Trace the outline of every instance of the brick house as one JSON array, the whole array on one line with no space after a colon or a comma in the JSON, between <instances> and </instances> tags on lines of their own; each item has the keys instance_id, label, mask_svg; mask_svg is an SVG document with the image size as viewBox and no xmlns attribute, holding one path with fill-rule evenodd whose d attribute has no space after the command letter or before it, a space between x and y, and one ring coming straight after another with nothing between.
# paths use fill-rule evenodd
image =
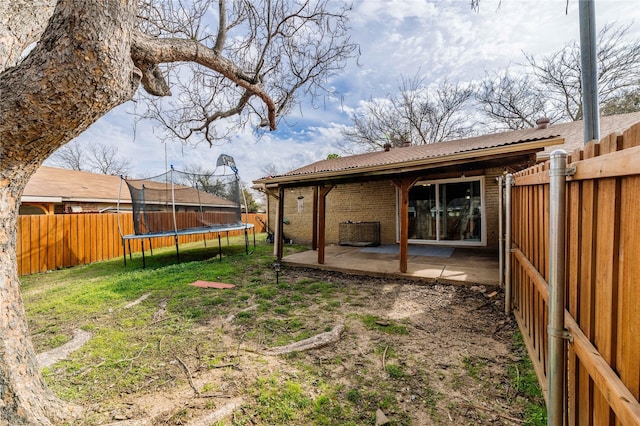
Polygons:
<instances>
[{"instance_id":1,"label":"brick house","mask_svg":"<svg viewBox=\"0 0 640 426\"><path fill-rule=\"evenodd\" d=\"M131 210L131 198L130 193L126 185L122 184L119 176L108 175L43 166L41 166L32 177L28 183L22 196L19 214L24 215L115 212L120 198L120 210ZM201 207L208 210L234 208L238 206L233 202L189 187L176 185L182 191L176 191L176 211L198 211ZM167 184L162 182L144 181L147 188L164 188ZM166 202L170 204L169 198Z\"/></svg>"},{"instance_id":2,"label":"brick house","mask_svg":"<svg viewBox=\"0 0 640 426\"><path fill-rule=\"evenodd\" d=\"M480 250L497 250L499 242L499 178L510 172L516 172L547 158L553 149L560 148L570 152L583 145L583 123L581 121L507 132L426 145L401 147L319 161L277 176L270 176L254 181L254 186L267 194L268 227L276 234L276 255L282 256L281 238L289 239L296 243L307 244L318 250L318 262L323 264L324 246L330 244L400 244L402 270L402 251L406 253L408 244L418 244L476 248ZM621 132L640 120L640 112L601 118L601 135ZM362 241L354 241L344 234L371 224Z\"/></svg>"}]
</instances>

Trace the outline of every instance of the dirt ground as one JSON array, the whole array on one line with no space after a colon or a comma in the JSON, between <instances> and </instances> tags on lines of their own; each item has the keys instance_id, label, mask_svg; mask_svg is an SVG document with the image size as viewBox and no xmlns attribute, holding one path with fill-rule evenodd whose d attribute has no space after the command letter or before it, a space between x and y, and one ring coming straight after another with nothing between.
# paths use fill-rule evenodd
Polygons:
<instances>
[{"instance_id":1,"label":"dirt ground","mask_svg":"<svg viewBox=\"0 0 640 426\"><path fill-rule=\"evenodd\" d=\"M346 327L339 341L320 348L288 355L272 356L263 353L269 347L258 339L244 339L251 326L234 315L218 318L199 332L193 339L215 332L221 355L217 368L203 368L185 365L181 366L190 379L188 384L123 398L123 402L104 414L105 407L98 404L88 410L94 420L97 414L115 425L157 425L277 424L258 420L251 406L257 402L255 393L249 391L259 377L271 377L276 387L292 378L298 378L312 388L326 382L345 390L335 398L348 398L362 413L357 424L466 425L503 425L522 424L527 403L513 386L510 376L519 355L514 346L515 323L505 319L502 293L496 288L481 286L428 285L410 281L354 276L307 269L289 269L284 272L289 283L310 280L339 283L344 290L330 305L310 304L305 313L327 328L341 323ZM248 299L246 311L253 309L252 301ZM305 382L311 370L315 379ZM292 419L285 424L302 424ZM327 424L342 424L334 419ZM368 324L363 318L372 318Z\"/></svg>"}]
</instances>

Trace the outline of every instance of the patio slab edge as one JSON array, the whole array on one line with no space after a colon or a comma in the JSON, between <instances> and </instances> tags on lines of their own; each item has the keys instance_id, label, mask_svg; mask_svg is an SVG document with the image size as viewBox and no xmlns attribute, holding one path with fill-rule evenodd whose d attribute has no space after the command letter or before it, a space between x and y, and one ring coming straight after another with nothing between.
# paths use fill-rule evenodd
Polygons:
<instances>
[{"instance_id":1,"label":"patio slab edge","mask_svg":"<svg viewBox=\"0 0 640 426\"><path fill-rule=\"evenodd\" d=\"M440 284L463 285L485 285L495 287L499 287L499 282L494 280L490 280L479 278L472 281L451 279L447 277L427 277L415 275L408 273L394 272L364 271L359 269L340 267L324 264L304 263L282 259L281 264L287 266L323 270L361 276L368 276L380 278L384 278L405 279L417 282L421 282L427 284Z\"/></svg>"}]
</instances>

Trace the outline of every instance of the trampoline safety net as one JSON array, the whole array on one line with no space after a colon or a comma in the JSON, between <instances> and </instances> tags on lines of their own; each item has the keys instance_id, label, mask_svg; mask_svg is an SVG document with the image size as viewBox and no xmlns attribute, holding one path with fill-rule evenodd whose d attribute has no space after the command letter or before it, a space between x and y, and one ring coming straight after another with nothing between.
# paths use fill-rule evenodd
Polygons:
<instances>
[{"instance_id":1,"label":"trampoline safety net","mask_svg":"<svg viewBox=\"0 0 640 426\"><path fill-rule=\"evenodd\" d=\"M242 193L238 176L235 170L228 174L198 174L179 171L172 169L166 173L145 180L123 179L129 189L132 203L134 233L138 236L146 235L177 234L209 232L243 225L241 203Z\"/></svg>"}]
</instances>

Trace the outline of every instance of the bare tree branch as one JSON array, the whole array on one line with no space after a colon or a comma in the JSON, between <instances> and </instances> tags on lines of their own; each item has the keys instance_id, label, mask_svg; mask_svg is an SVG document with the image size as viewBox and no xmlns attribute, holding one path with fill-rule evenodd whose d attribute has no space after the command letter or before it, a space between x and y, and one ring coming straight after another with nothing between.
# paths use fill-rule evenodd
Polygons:
<instances>
[{"instance_id":1,"label":"bare tree branch","mask_svg":"<svg viewBox=\"0 0 640 426\"><path fill-rule=\"evenodd\" d=\"M77 140L74 140L63 146L59 149L50 157L52 164L53 164L62 168L79 171L83 170L83 164L87 164L85 159L86 155L83 148Z\"/></svg>"},{"instance_id":2,"label":"bare tree branch","mask_svg":"<svg viewBox=\"0 0 640 426\"><path fill-rule=\"evenodd\" d=\"M469 123L468 116L462 113L472 99L474 93L472 88L443 81L434 89L425 87L421 78L415 77L411 78L403 77L400 83L397 94L388 96L384 99L371 99L350 116L354 125L342 131L345 137L352 142L364 146L370 150L377 150L388 144L399 146L408 142L415 144L428 144L467 136L473 133L473 123Z\"/></svg>"},{"instance_id":3,"label":"bare tree branch","mask_svg":"<svg viewBox=\"0 0 640 426\"><path fill-rule=\"evenodd\" d=\"M127 175L131 167L130 163L127 159L120 156L116 147L98 143L89 146L87 163L91 172L109 175Z\"/></svg>"},{"instance_id":4,"label":"bare tree branch","mask_svg":"<svg viewBox=\"0 0 640 426\"><path fill-rule=\"evenodd\" d=\"M59 167L72 170L83 171L109 175L127 175L131 167L129 161L118 154L118 147L110 146L96 142L89 145L82 144L76 140L74 140L65 145L52 154L51 159L51 163Z\"/></svg>"},{"instance_id":5,"label":"bare tree branch","mask_svg":"<svg viewBox=\"0 0 640 426\"><path fill-rule=\"evenodd\" d=\"M328 0L218 0L218 8L210 7L216 0L107 0L93 1L71 0L2 0L0 4L0 199L0 263L2 294L0 299L2 347L0 354L0 375L3 379L0 416L6 424L76 424L77 414L71 405L59 399L47 387L40 373L29 333L20 291L16 255L18 207L27 182L46 158L115 107L133 98L141 84L155 99L149 110L172 137L203 137L211 143L245 124L266 123L274 129L280 116L305 95L317 96L326 91L325 85L332 73L342 68L357 47L348 38L346 9L339 3ZM113 160L108 149L93 151L93 160ZM111 173L117 164L107 161ZM27 55L24 50L37 40ZM194 64L191 68L183 66L186 61Z\"/></svg>"},{"instance_id":6,"label":"bare tree branch","mask_svg":"<svg viewBox=\"0 0 640 426\"><path fill-rule=\"evenodd\" d=\"M163 72L175 93L170 102L156 102L143 115L156 121L169 139L196 140L200 137L212 144L224 138L230 131L249 124L274 130L278 122L303 95L314 97L329 90L323 85L327 78L343 67L346 60L354 55L356 47L348 38L347 9L327 0L273 0L261 2L241 0L228 3L224 0L217 1L217 30L211 30L212 23L201 10L209 10L213 0L198 0L193 7L197 11L190 17L182 16L172 11L171 6L148 8L141 25L145 32L137 34L133 43L132 54L135 63L143 72L143 86L152 94L162 93L147 83L157 81L157 73L144 72L152 65L187 61L200 65L191 67L186 74L183 68L169 67ZM236 123L218 124L222 119L237 117Z\"/></svg>"},{"instance_id":7,"label":"bare tree branch","mask_svg":"<svg viewBox=\"0 0 640 426\"><path fill-rule=\"evenodd\" d=\"M510 69L501 74L487 75L478 94L477 98L486 116L499 127L511 129L533 127L536 119L546 115L553 122L582 120L582 96L580 48L576 41L566 45L560 50L540 59L525 53L525 63L519 76ZM617 26L610 24L603 27L598 36L597 45L599 102L604 106L612 106L601 111L605 114L621 110L614 106L619 98L624 105L623 111L632 112L634 103L626 102L622 99L640 88L640 38L629 39L631 26Z\"/></svg>"}]
</instances>

